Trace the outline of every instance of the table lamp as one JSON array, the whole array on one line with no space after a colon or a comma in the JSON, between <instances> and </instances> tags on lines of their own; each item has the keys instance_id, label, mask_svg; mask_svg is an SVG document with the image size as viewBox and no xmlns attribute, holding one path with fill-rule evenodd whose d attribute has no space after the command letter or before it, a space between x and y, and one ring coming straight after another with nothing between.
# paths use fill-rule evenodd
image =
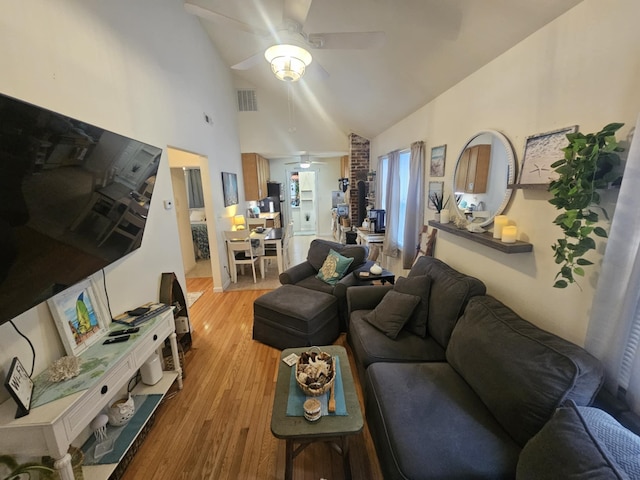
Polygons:
<instances>
[{"instance_id":1,"label":"table lamp","mask_svg":"<svg viewBox=\"0 0 640 480\"><path fill-rule=\"evenodd\" d=\"M235 228L235 230L243 230L246 228L245 225L245 218L243 215L239 214L233 217L232 221Z\"/></svg>"}]
</instances>

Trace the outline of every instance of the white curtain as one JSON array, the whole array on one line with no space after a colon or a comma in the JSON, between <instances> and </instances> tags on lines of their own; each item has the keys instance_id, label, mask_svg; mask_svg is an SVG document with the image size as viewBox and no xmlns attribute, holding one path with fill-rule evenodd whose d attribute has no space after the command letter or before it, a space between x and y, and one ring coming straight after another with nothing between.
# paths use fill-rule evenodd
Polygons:
<instances>
[{"instance_id":1,"label":"white curtain","mask_svg":"<svg viewBox=\"0 0 640 480\"><path fill-rule=\"evenodd\" d=\"M383 251L386 256L397 257L399 249L397 241L400 215L400 183L399 164L400 152L397 150L389 153L387 162L388 166L386 191L386 196L384 208L386 212L385 215L385 234Z\"/></svg>"},{"instance_id":2,"label":"white curtain","mask_svg":"<svg viewBox=\"0 0 640 480\"><path fill-rule=\"evenodd\" d=\"M612 394L624 397L629 405L636 413L640 413L640 356L638 346L640 339L640 216L638 212L637 191L640 184L640 140L638 136L640 121L639 116L635 129L635 133L630 149L606 247L602 268L593 303L591 317L587 333L586 348L604 363L606 370L606 381L605 386Z\"/></svg>"},{"instance_id":3,"label":"white curtain","mask_svg":"<svg viewBox=\"0 0 640 480\"><path fill-rule=\"evenodd\" d=\"M404 269L410 269L413 263L418 245L419 239L419 232L421 232L424 221L424 192L423 169L425 157L424 141L418 141L411 144L409 172L410 176L408 186L407 200L405 216L405 229L403 233L403 241L402 260ZM418 199L418 201L412 201L412 199Z\"/></svg>"}]
</instances>

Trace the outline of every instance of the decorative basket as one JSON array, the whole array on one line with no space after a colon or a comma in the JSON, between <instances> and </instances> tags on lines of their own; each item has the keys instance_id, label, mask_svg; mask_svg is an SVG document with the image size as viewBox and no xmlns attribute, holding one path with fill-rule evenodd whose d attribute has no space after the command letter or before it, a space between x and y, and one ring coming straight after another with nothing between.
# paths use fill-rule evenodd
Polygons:
<instances>
[{"instance_id":1,"label":"decorative basket","mask_svg":"<svg viewBox=\"0 0 640 480\"><path fill-rule=\"evenodd\" d=\"M296 365L296 381L301 390L308 396L319 396L324 394L329 391L335 380L335 375L334 362L332 356L325 352L320 351L319 347L311 347L319 349L317 352L310 350L301 354Z\"/></svg>"}]
</instances>

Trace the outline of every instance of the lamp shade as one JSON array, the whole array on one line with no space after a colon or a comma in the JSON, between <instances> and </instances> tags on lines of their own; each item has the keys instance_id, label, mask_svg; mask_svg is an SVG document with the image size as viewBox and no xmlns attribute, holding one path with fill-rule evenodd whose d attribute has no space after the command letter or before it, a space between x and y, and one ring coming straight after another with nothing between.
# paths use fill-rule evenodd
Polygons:
<instances>
[{"instance_id":1,"label":"lamp shade","mask_svg":"<svg viewBox=\"0 0 640 480\"><path fill-rule=\"evenodd\" d=\"M308 51L298 46L285 44L270 46L265 52L265 58L271 65L272 70L276 77L283 81L290 82L294 82L300 79L304 74L306 67L312 62L312 56Z\"/></svg>"},{"instance_id":2,"label":"lamp shade","mask_svg":"<svg viewBox=\"0 0 640 480\"><path fill-rule=\"evenodd\" d=\"M239 214L233 217L233 225L235 226L236 230L241 230L245 229L245 218L243 215Z\"/></svg>"}]
</instances>

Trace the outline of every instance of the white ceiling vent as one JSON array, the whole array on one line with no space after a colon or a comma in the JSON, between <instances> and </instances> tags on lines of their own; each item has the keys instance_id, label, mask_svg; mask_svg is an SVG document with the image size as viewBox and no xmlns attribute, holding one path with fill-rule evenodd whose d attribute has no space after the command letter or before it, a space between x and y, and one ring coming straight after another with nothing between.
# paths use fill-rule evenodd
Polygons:
<instances>
[{"instance_id":1,"label":"white ceiling vent","mask_svg":"<svg viewBox=\"0 0 640 480\"><path fill-rule=\"evenodd\" d=\"M237 89L238 109L241 112L252 112L258 111L257 102L256 91L253 89Z\"/></svg>"}]
</instances>

